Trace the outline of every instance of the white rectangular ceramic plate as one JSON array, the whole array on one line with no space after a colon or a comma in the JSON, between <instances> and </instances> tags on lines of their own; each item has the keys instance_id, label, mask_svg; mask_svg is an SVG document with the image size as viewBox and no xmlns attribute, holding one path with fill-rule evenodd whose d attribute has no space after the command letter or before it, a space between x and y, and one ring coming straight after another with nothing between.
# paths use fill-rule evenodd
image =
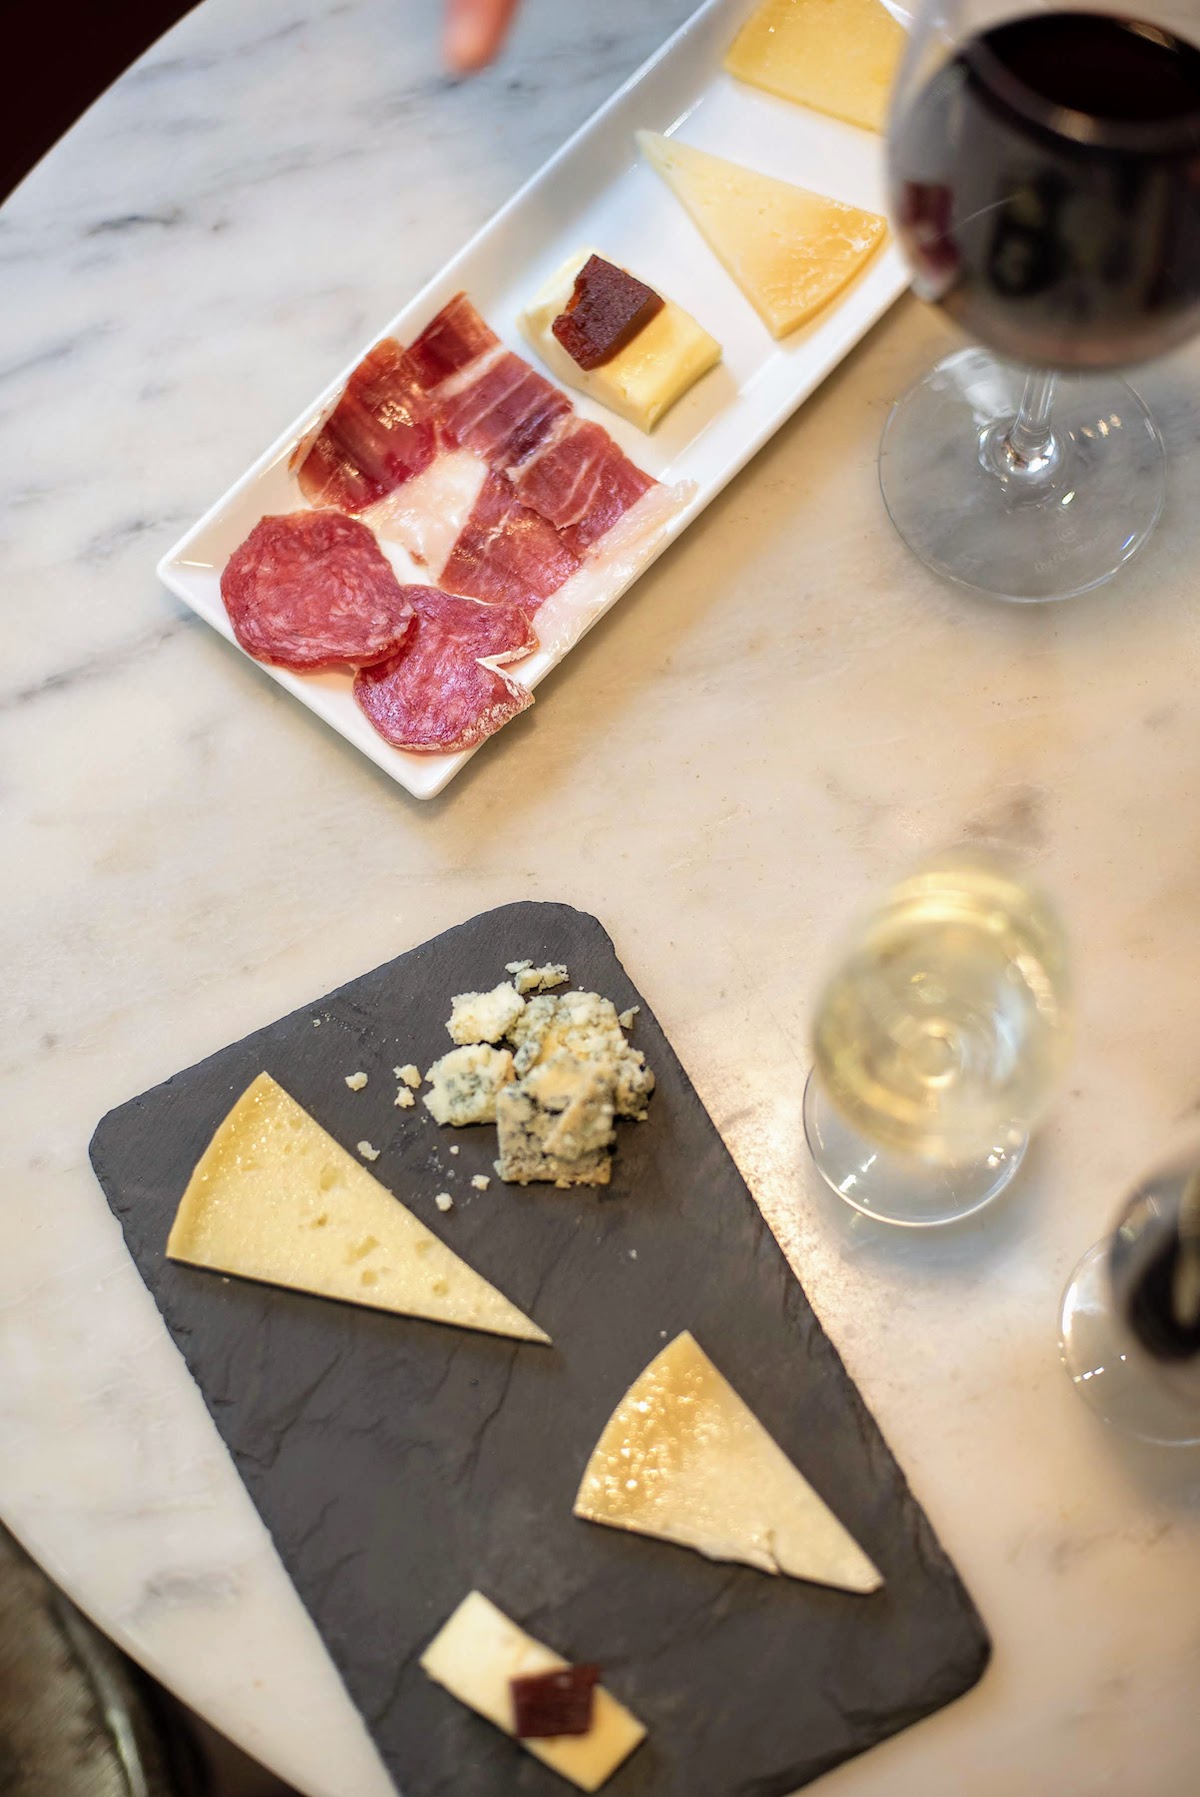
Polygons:
<instances>
[{"instance_id":1,"label":"white rectangular ceramic plate","mask_svg":"<svg viewBox=\"0 0 1200 1797\"><path fill-rule=\"evenodd\" d=\"M692 389L650 436L575 394L577 412L600 420L639 467L666 482L693 482L695 492L654 551L676 537L772 435L900 294L908 279L899 251L890 240L851 287L809 326L776 343L664 183L638 156L633 132L642 127L658 130L776 176L871 210L884 211L883 147L880 137L736 82L721 69L722 56L756 0L708 0L375 338L392 334L407 344L457 291L464 289L508 346L529 357L517 315L549 274L575 250L592 245L685 305L723 345L724 361ZM304 503L288 464L292 450L337 393L369 345L364 345L351 363L158 565L164 583L230 641L234 640L220 594L220 570L261 515L295 510ZM415 796L426 800L440 792L473 751L427 756L396 750L379 737L354 702L348 674L298 676L272 667L268 672ZM519 667L522 681L534 687L560 656L538 650ZM622 595L615 587L597 617Z\"/></svg>"}]
</instances>

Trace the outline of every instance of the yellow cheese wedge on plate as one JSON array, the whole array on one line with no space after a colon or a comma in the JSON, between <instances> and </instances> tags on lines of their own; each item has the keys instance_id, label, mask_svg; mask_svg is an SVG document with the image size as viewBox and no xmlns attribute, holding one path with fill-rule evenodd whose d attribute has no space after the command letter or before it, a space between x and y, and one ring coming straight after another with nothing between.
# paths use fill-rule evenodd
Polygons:
<instances>
[{"instance_id":1,"label":"yellow cheese wedge on plate","mask_svg":"<svg viewBox=\"0 0 1200 1797\"><path fill-rule=\"evenodd\" d=\"M776 338L781 338L818 313L863 269L885 235L886 223L882 217L749 169L683 143L642 130L636 134L642 152L671 187L730 274Z\"/></svg>"},{"instance_id":2,"label":"yellow cheese wedge on plate","mask_svg":"<svg viewBox=\"0 0 1200 1797\"><path fill-rule=\"evenodd\" d=\"M690 1547L717 1561L742 1561L763 1571L868 1594L884 1582L874 1564L786 1456L691 1336L685 1331L664 1348L629 1389L602 1433L583 1476L574 1507L578 1517Z\"/></svg>"},{"instance_id":3,"label":"yellow cheese wedge on plate","mask_svg":"<svg viewBox=\"0 0 1200 1797\"><path fill-rule=\"evenodd\" d=\"M568 1662L519 1628L478 1590L465 1597L420 1658L420 1665L429 1677L506 1733L513 1734L514 1719L510 1679L562 1669ZM523 1739L520 1744L541 1761L585 1791L594 1793L645 1737L643 1725L601 1685L594 1688L592 1726L586 1735Z\"/></svg>"},{"instance_id":4,"label":"yellow cheese wedge on plate","mask_svg":"<svg viewBox=\"0 0 1200 1797\"><path fill-rule=\"evenodd\" d=\"M437 1238L265 1072L258 1076L224 1119L193 1172L170 1231L166 1254L173 1260L343 1301L530 1341L548 1342L546 1334Z\"/></svg>"},{"instance_id":5,"label":"yellow cheese wedge on plate","mask_svg":"<svg viewBox=\"0 0 1200 1797\"><path fill-rule=\"evenodd\" d=\"M906 39L904 30L877 0L764 0L740 31L725 59L725 68L736 77L783 97L879 132L884 126L890 91Z\"/></svg>"}]
</instances>

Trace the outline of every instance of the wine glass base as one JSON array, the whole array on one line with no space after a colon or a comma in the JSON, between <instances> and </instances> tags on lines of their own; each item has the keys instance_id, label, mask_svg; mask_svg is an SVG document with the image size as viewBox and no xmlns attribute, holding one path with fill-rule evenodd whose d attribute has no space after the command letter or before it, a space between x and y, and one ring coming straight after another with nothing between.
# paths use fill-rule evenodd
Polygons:
<instances>
[{"instance_id":1,"label":"wine glass base","mask_svg":"<svg viewBox=\"0 0 1200 1797\"><path fill-rule=\"evenodd\" d=\"M1190 1396L1171 1387L1169 1366L1150 1357L1115 1312L1109 1280L1109 1242L1094 1245L1075 1268L1064 1294L1060 1316L1060 1356L1076 1390L1100 1418L1125 1433L1145 1442L1168 1446L1200 1446L1200 1404L1194 1391Z\"/></svg>"},{"instance_id":2,"label":"wine glass base","mask_svg":"<svg viewBox=\"0 0 1200 1797\"><path fill-rule=\"evenodd\" d=\"M972 347L944 359L895 404L885 429L879 455L880 482L889 515L910 549L935 572L978 591L1015 602L1045 602L1074 596L1110 580L1147 540L1161 513L1165 489L1164 451L1159 433L1144 404L1127 384L1111 375L1060 375L1051 416L1053 450L1038 473L1003 475L995 472L997 439L1016 416L1027 374Z\"/></svg>"},{"instance_id":3,"label":"wine glass base","mask_svg":"<svg viewBox=\"0 0 1200 1797\"><path fill-rule=\"evenodd\" d=\"M1000 1145L978 1161L948 1165L921 1161L881 1148L859 1135L844 1121L814 1072L810 1071L804 1094L803 1115L805 1134L814 1163L828 1186L851 1207L880 1221L906 1227L930 1227L958 1221L982 1209L1005 1189L1021 1164L1029 1139L1023 1136L1016 1144Z\"/></svg>"}]
</instances>

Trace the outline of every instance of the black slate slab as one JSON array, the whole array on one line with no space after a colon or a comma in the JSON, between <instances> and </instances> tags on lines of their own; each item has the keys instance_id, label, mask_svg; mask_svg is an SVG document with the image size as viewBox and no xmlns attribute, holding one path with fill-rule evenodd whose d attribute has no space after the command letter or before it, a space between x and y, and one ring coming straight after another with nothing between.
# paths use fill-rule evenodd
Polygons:
<instances>
[{"instance_id":1,"label":"black slate slab","mask_svg":"<svg viewBox=\"0 0 1200 1797\"><path fill-rule=\"evenodd\" d=\"M649 1726L649 1739L606 1788L609 1797L778 1797L964 1693L982 1674L990 1647L978 1615L646 1003L632 986L597 920L562 905L515 903L471 920L202 1062L106 1116L92 1140L92 1162L137 1262L297 1586L405 1797L554 1797L570 1787L424 1678L417 1655L472 1586L566 1656L600 1661L606 1682ZM168 1228L192 1167L230 1104L264 1067L347 1146L365 1137L382 1150L376 1176L553 1335L552 1350L390 1316L171 1265L163 1255ZM571 1505L585 1462L618 1397L665 1341L687 1326L882 1569L885 1589L861 1598L706 1560L686 1550L574 1520ZM444 1028L451 993L494 985L508 960L565 960L574 983L642 1008L633 1033L659 1077L647 1123L623 1125L609 1192L469 1186L472 1173L493 1171L495 1129L438 1130L423 1108L396 1109L393 1064L429 1065L449 1044ZM363 1093L349 1092L343 1076L362 1068L371 1078ZM444 1188L456 1199L447 1217L432 1202Z\"/></svg>"}]
</instances>

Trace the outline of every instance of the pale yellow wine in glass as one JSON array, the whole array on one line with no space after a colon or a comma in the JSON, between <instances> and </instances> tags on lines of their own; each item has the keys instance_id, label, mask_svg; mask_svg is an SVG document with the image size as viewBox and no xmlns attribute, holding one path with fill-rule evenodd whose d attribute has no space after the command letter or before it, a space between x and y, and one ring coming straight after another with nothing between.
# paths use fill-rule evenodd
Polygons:
<instances>
[{"instance_id":1,"label":"pale yellow wine in glass","mask_svg":"<svg viewBox=\"0 0 1200 1797\"><path fill-rule=\"evenodd\" d=\"M1022 1160L1030 1131L1052 1099L1070 1051L1070 1005L1065 936L1054 904L1022 870L996 854L965 848L937 855L900 881L856 927L820 997L813 1026L814 1067L805 1093L805 1130L814 1159L826 1183L858 1210L890 1222L917 1226L949 1222L978 1210L1006 1186Z\"/></svg>"}]
</instances>

